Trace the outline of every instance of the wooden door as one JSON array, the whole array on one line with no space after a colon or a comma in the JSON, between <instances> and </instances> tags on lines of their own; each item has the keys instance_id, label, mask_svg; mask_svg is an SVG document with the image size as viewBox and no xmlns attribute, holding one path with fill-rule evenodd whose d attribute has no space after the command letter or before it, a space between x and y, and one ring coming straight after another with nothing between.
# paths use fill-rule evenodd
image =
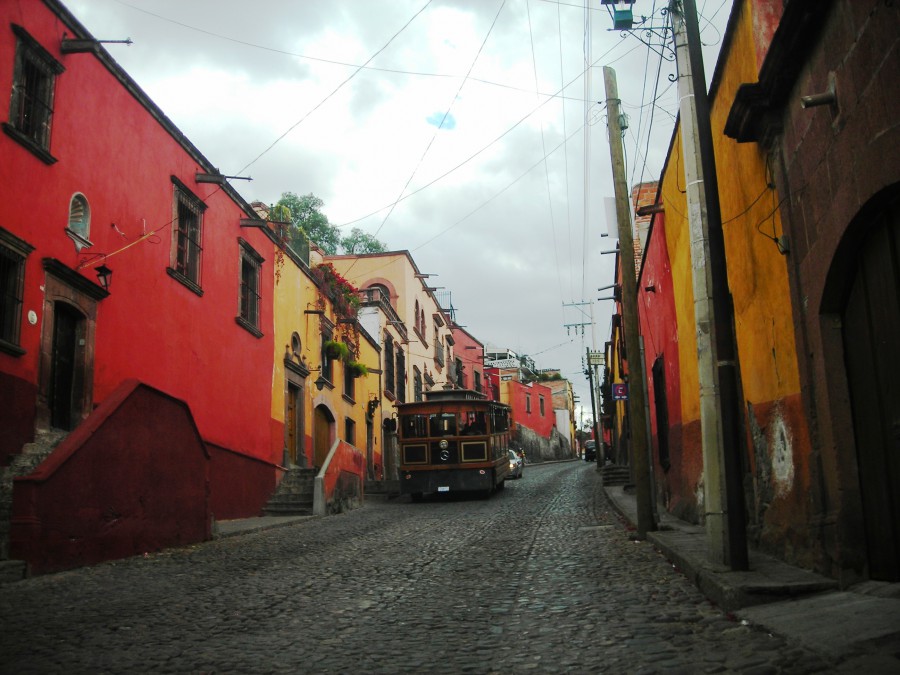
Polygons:
<instances>
[{"instance_id":1,"label":"wooden door","mask_svg":"<svg viewBox=\"0 0 900 675\"><path fill-rule=\"evenodd\" d=\"M70 430L80 421L77 411L79 401L76 393L84 376L79 370L83 365L83 360L78 358L84 347L84 336L82 328L85 319L78 310L65 303L57 302L54 307L54 314L49 401L51 426L59 429Z\"/></svg>"},{"instance_id":2,"label":"wooden door","mask_svg":"<svg viewBox=\"0 0 900 675\"><path fill-rule=\"evenodd\" d=\"M288 460L291 465L301 464L298 460L302 452L301 441L302 443L302 426L300 423L300 416L302 413L300 392L300 388L292 383L288 383L287 389L286 416L286 441Z\"/></svg>"},{"instance_id":3,"label":"wooden door","mask_svg":"<svg viewBox=\"0 0 900 675\"><path fill-rule=\"evenodd\" d=\"M876 218L858 256L859 264L843 314L842 327L860 479L868 552L870 579L900 581L900 202L895 202Z\"/></svg>"},{"instance_id":4,"label":"wooden door","mask_svg":"<svg viewBox=\"0 0 900 675\"><path fill-rule=\"evenodd\" d=\"M314 457L315 467L318 469L322 467L326 459L331 447L333 434L332 430L334 422L333 418L327 408L323 406L319 406L315 409L314 428Z\"/></svg>"}]
</instances>

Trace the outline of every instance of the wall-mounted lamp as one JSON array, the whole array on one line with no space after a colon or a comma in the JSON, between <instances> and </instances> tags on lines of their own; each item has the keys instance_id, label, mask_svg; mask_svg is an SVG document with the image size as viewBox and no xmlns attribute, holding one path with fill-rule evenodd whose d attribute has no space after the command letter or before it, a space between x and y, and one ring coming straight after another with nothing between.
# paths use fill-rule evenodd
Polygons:
<instances>
[{"instance_id":1,"label":"wall-mounted lamp","mask_svg":"<svg viewBox=\"0 0 900 675\"><path fill-rule=\"evenodd\" d=\"M314 383L316 387L321 392L323 389L329 382L320 374L318 378L316 379Z\"/></svg>"},{"instance_id":2,"label":"wall-mounted lamp","mask_svg":"<svg viewBox=\"0 0 900 675\"><path fill-rule=\"evenodd\" d=\"M101 265L95 269L99 284L108 293L111 282L112 270L105 265Z\"/></svg>"},{"instance_id":3,"label":"wall-mounted lamp","mask_svg":"<svg viewBox=\"0 0 900 675\"><path fill-rule=\"evenodd\" d=\"M374 397L367 403L367 414L370 418L374 417L375 412L380 404L380 400L376 397L372 396Z\"/></svg>"}]
</instances>

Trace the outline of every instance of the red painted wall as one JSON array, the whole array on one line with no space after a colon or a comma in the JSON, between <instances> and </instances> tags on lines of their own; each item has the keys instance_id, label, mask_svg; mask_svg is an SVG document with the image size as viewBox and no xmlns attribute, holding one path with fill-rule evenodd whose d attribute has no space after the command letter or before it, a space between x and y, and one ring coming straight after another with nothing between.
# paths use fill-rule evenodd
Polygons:
<instances>
[{"instance_id":1,"label":"red painted wall","mask_svg":"<svg viewBox=\"0 0 900 675\"><path fill-rule=\"evenodd\" d=\"M549 438L555 423L555 417L552 406L552 390L545 386L537 383L527 385L519 382L512 381L503 384L509 386L510 396L510 404L512 408L512 418L513 422L528 428L544 438ZM544 400L544 414L541 415L539 400L542 396ZM527 413L527 400L530 395L531 401L531 410Z\"/></svg>"},{"instance_id":2,"label":"red painted wall","mask_svg":"<svg viewBox=\"0 0 900 675\"><path fill-rule=\"evenodd\" d=\"M210 514L218 521L261 515L264 507L275 490L284 470L268 462L207 443L207 449L210 455Z\"/></svg>"},{"instance_id":3,"label":"red painted wall","mask_svg":"<svg viewBox=\"0 0 900 675\"><path fill-rule=\"evenodd\" d=\"M484 346L466 331L458 327L452 327L452 333L454 344L454 357L458 359L463 363L465 377L464 388L475 390L475 382L474 373L480 373L481 389L483 393L487 393L484 374Z\"/></svg>"},{"instance_id":4,"label":"red painted wall","mask_svg":"<svg viewBox=\"0 0 900 675\"><path fill-rule=\"evenodd\" d=\"M0 225L36 248L27 259L21 341L22 357L0 353L0 370L9 386L25 393L38 382L44 275L40 260L53 257L74 270L82 259L65 233L70 199L74 192L84 193L91 207L90 239L94 245L82 253L108 253L105 264L114 271L110 295L99 303L95 344L94 403L102 402L126 378L136 378L189 403L202 436L212 443L271 462L280 461L281 447L273 448L270 439L271 377L273 355L271 302L273 290L273 245L262 230L240 227L240 220L253 214L248 205L215 185L196 183L195 174L212 168L197 150L188 151L92 53L61 54L62 35L78 35L80 29L57 18L41 0L23 0L15 3L0 3L0 89L6 101L11 89L16 40L9 24L21 24L65 69L56 82L50 153L59 161L49 166L7 135L0 133L0 191ZM202 298L169 276L174 174L205 204L202 263ZM239 236L244 239L264 258L261 279L261 340L236 323L240 278ZM0 410L0 428L8 429L14 420L29 417L33 397ZM4 437L1 452L20 451L22 431ZM40 319L33 327L23 318L33 309ZM93 269L81 269L84 278L96 281Z\"/></svg>"},{"instance_id":5,"label":"red painted wall","mask_svg":"<svg viewBox=\"0 0 900 675\"><path fill-rule=\"evenodd\" d=\"M27 561L30 573L44 573L210 539L210 514L208 504L208 455L186 404L135 381L126 382L108 396L79 428L71 433L31 477L16 479L11 532L11 557Z\"/></svg>"},{"instance_id":6,"label":"red painted wall","mask_svg":"<svg viewBox=\"0 0 900 675\"><path fill-rule=\"evenodd\" d=\"M638 287L638 303L641 332L644 341L645 371L647 386L656 487L665 507L678 516L695 522L700 515L695 487L698 483L703 470L702 451L699 433L699 425L695 423L684 429L682 422L677 324L671 268L666 243L664 212L654 216L648 235ZM666 408L668 420L669 467L665 467L660 461L658 424L655 402L656 394L652 372L654 363L661 356L663 360L664 369Z\"/></svg>"}]
</instances>

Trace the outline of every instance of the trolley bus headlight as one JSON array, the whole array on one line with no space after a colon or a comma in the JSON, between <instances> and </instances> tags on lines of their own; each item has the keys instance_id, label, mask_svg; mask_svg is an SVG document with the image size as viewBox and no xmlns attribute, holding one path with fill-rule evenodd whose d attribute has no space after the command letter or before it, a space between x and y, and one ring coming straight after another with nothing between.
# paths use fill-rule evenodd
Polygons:
<instances>
[{"instance_id":1,"label":"trolley bus headlight","mask_svg":"<svg viewBox=\"0 0 900 675\"><path fill-rule=\"evenodd\" d=\"M441 450L445 450L449 447L449 443L446 439L442 439L439 443L439 447Z\"/></svg>"}]
</instances>

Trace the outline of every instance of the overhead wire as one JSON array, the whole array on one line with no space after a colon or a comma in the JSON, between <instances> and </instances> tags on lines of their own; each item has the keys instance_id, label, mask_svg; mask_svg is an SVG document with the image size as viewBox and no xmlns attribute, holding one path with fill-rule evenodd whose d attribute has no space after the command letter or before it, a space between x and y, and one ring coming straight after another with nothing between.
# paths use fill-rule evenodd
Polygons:
<instances>
[{"instance_id":1,"label":"overhead wire","mask_svg":"<svg viewBox=\"0 0 900 675\"><path fill-rule=\"evenodd\" d=\"M564 168L566 199L565 197L567 221L567 230L569 245L569 257L571 258L574 248L572 240L571 207L568 162L568 145L564 145ZM565 83L564 74L564 67L562 43L562 23L560 11L560 5L557 1L557 19L560 74L560 84ZM566 126L567 128L565 98L562 98L561 102L562 108L562 117L563 137L567 137ZM568 275L570 287L570 294L574 297L573 279L571 273ZM574 269L574 265L570 264L567 268Z\"/></svg>"},{"instance_id":2,"label":"overhead wire","mask_svg":"<svg viewBox=\"0 0 900 675\"><path fill-rule=\"evenodd\" d=\"M421 165L431 148L438 134L443 127L448 116L467 81L469 76L477 63L486 44L495 27L501 13L506 4L506 0L502 0L496 14L469 67L463 80L448 105L433 135L397 198L393 203L373 236L377 236L387 221L421 166Z\"/></svg>"},{"instance_id":3,"label":"overhead wire","mask_svg":"<svg viewBox=\"0 0 900 675\"><path fill-rule=\"evenodd\" d=\"M562 274L559 262L559 253L556 228L554 216L548 164L543 120L541 118L540 122L541 140L541 149L544 160L544 168L548 207L554 251L554 258L560 295L562 298ZM526 0L526 10L528 21L531 52L535 85L535 95L538 99L539 84L537 70L537 65L534 46L534 38L531 20L530 1Z\"/></svg>"},{"instance_id":4,"label":"overhead wire","mask_svg":"<svg viewBox=\"0 0 900 675\"><path fill-rule=\"evenodd\" d=\"M553 99L549 98L530 111L502 133L470 156L453 167L429 182L403 196L399 201L404 201L430 187L467 164L501 140L517 128L545 105ZM335 226L341 228L355 224L377 214L386 208L390 208L393 204L387 204L367 214ZM597 59L594 64L616 49L622 43L618 43ZM561 90L567 87L576 81L583 75L583 71L570 80ZM635 50L634 46L629 52Z\"/></svg>"},{"instance_id":5,"label":"overhead wire","mask_svg":"<svg viewBox=\"0 0 900 675\"><path fill-rule=\"evenodd\" d=\"M237 172L240 173L246 170L269 152L289 134L303 122L357 75L364 67L387 49L390 45L412 22L429 7L434 0L426 0L425 4L379 49L367 59L363 66L358 67L352 74L341 82L336 88L292 125L264 150L246 165Z\"/></svg>"}]
</instances>

